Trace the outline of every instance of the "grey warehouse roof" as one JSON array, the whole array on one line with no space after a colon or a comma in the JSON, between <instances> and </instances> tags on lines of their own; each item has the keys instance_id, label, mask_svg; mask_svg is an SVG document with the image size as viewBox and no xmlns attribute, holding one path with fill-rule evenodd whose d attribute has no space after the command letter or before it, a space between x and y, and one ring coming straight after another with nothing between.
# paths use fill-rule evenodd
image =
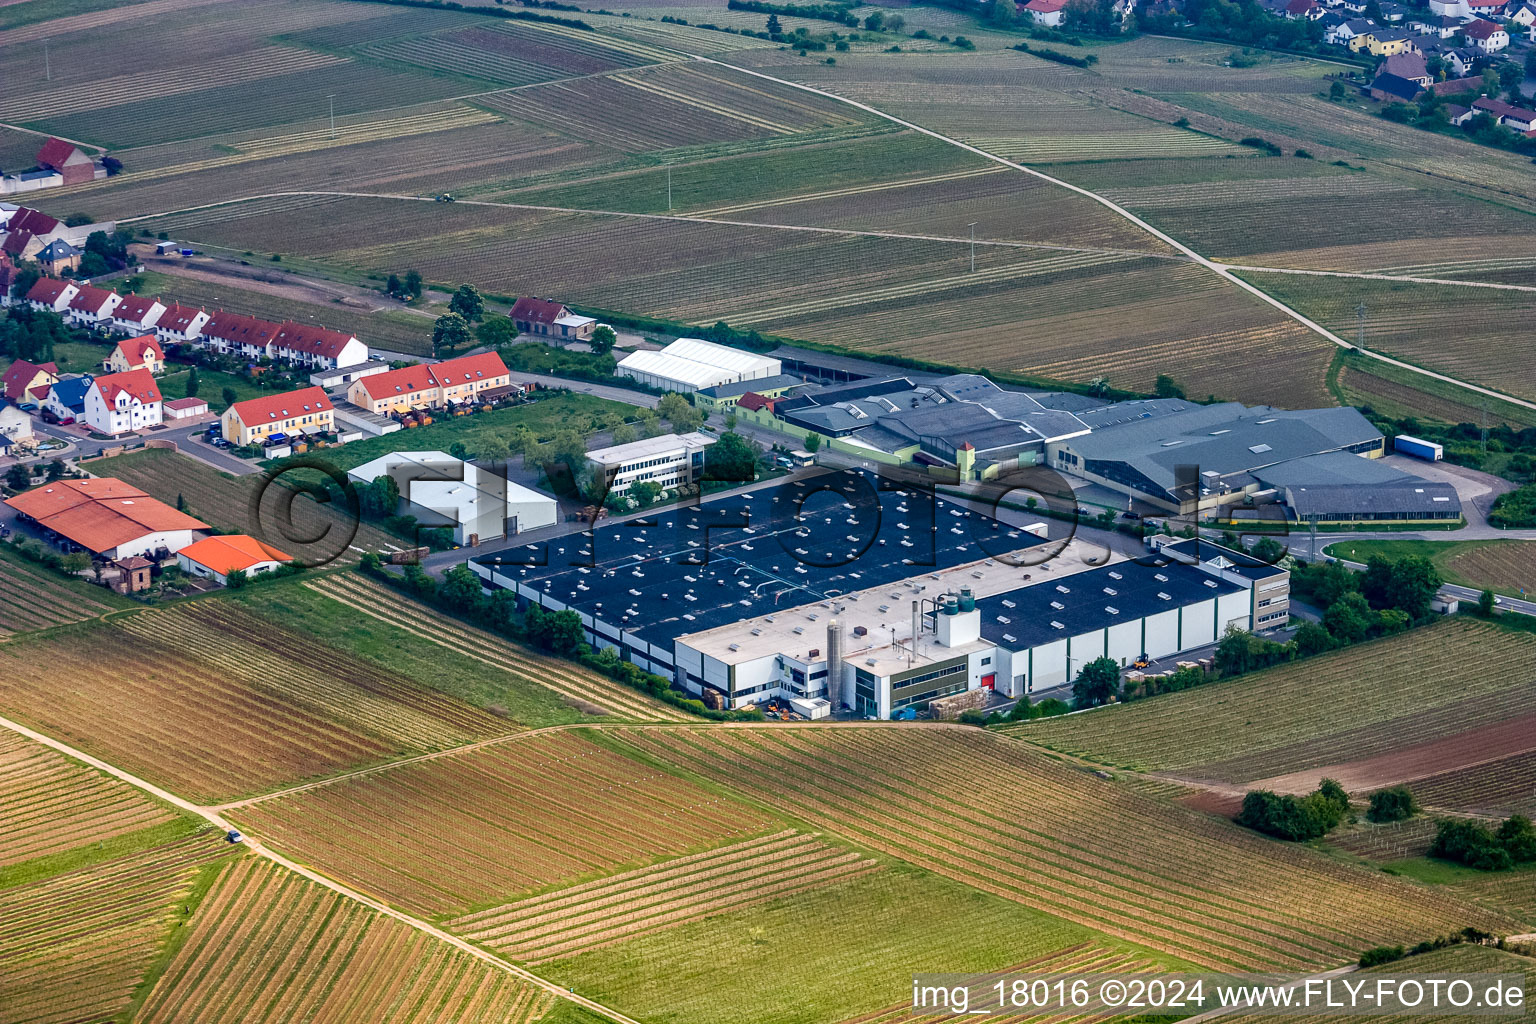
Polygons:
<instances>
[{"instance_id":1,"label":"grey warehouse roof","mask_svg":"<svg viewBox=\"0 0 1536 1024\"><path fill-rule=\"evenodd\" d=\"M1458 495L1452 485L1422 482L1416 485L1400 484L1378 487L1335 485L1289 488L1288 493L1290 509L1301 519L1315 515L1321 518L1336 515L1402 514L1429 513L1442 516L1453 511L1459 513L1461 508Z\"/></svg>"},{"instance_id":2,"label":"grey warehouse roof","mask_svg":"<svg viewBox=\"0 0 1536 1024\"><path fill-rule=\"evenodd\" d=\"M779 374L767 377L728 383L701 389L700 394L717 399L737 397L750 392L761 392L767 390L784 389L805 383L802 377L794 374Z\"/></svg>"}]
</instances>

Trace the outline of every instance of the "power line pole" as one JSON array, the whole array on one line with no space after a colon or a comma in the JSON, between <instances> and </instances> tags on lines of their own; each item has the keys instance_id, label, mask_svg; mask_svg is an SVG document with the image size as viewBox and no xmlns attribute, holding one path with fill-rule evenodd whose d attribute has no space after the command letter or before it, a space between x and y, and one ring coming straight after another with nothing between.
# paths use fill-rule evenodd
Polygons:
<instances>
[{"instance_id":1,"label":"power line pole","mask_svg":"<svg viewBox=\"0 0 1536 1024\"><path fill-rule=\"evenodd\" d=\"M49 39L43 38L43 45L45 56L45 79L51 82L51 63L49 51Z\"/></svg>"},{"instance_id":2,"label":"power line pole","mask_svg":"<svg viewBox=\"0 0 1536 1024\"><path fill-rule=\"evenodd\" d=\"M1357 338L1358 348L1363 351L1366 349L1366 323L1367 307L1365 303L1361 302L1357 307Z\"/></svg>"},{"instance_id":3,"label":"power line pole","mask_svg":"<svg viewBox=\"0 0 1536 1024\"><path fill-rule=\"evenodd\" d=\"M970 269L971 273L975 273L975 232L976 222L971 222L968 226L970 230Z\"/></svg>"},{"instance_id":4,"label":"power line pole","mask_svg":"<svg viewBox=\"0 0 1536 1024\"><path fill-rule=\"evenodd\" d=\"M672 196L672 167L670 163L667 166L667 208L670 213L673 209Z\"/></svg>"},{"instance_id":5,"label":"power line pole","mask_svg":"<svg viewBox=\"0 0 1536 1024\"><path fill-rule=\"evenodd\" d=\"M330 114L330 137L333 141L336 137L335 117L334 108L334 94L328 95Z\"/></svg>"},{"instance_id":6,"label":"power line pole","mask_svg":"<svg viewBox=\"0 0 1536 1024\"><path fill-rule=\"evenodd\" d=\"M1487 452L1487 444L1489 431L1488 422L1488 403L1485 398L1481 405L1480 427L1481 447L1482 456L1486 456Z\"/></svg>"}]
</instances>

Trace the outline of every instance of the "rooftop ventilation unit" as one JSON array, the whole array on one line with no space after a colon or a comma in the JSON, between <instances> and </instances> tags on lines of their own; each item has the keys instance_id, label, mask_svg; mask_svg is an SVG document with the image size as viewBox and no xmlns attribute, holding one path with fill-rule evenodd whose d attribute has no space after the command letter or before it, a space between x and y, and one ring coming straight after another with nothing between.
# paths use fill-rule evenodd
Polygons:
<instances>
[{"instance_id":1,"label":"rooftop ventilation unit","mask_svg":"<svg viewBox=\"0 0 1536 1024\"><path fill-rule=\"evenodd\" d=\"M803 635L805 631L803 626L795 626L792 631L796 635Z\"/></svg>"},{"instance_id":2,"label":"rooftop ventilation unit","mask_svg":"<svg viewBox=\"0 0 1536 1024\"><path fill-rule=\"evenodd\" d=\"M1065 625L1059 621L1053 620L1049 623L1053 628L1058 630L1065 629Z\"/></svg>"},{"instance_id":3,"label":"rooftop ventilation unit","mask_svg":"<svg viewBox=\"0 0 1536 1024\"><path fill-rule=\"evenodd\" d=\"M1160 573L1157 573L1154 578L1160 582L1168 582L1168 577Z\"/></svg>"},{"instance_id":4,"label":"rooftop ventilation unit","mask_svg":"<svg viewBox=\"0 0 1536 1024\"><path fill-rule=\"evenodd\" d=\"M750 630L752 636L759 636L763 634L763 629L759 627L755 627Z\"/></svg>"},{"instance_id":5,"label":"rooftop ventilation unit","mask_svg":"<svg viewBox=\"0 0 1536 1024\"><path fill-rule=\"evenodd\" d=\"M740 643L733 643L728 646L728 651L733 652L739 651L740 647Z\"/></svg>"},{"instance_id":6,"label":"rooftop ventilation unit","mask_svg":"<svg viewBox=\"0 0 1536 1024\"><path fill-rule=\"evenodd\" d=\"M1105 606L1105 610L1108 614L1113 615L1119 615L1119 610L1112 606Z\"/></svg>"},{"instance_id":7,"label":"rooftop ventilation unit","mask_svg":"<svg viewBox=\"0 0 1536 1024\"><path fill-rule=\"evenodd\" d=\"M1108 574L1112 579L1119 580L1123 579L1123 575L1119 572L1112 571Z\"/></svg>"},{"instance_id":8,"label":"rooftop ventilation unit","mask_svg":"<svg viewBox=\"0 0 1536 1024\"><path fill-rule=\"evenodd\" d=\"M1061 603L1056 601L1051 601L1051 607L1056 610L1064 610L1065 606Z\"/></svg>"},{"instance_id":9,"label":"rooftop ventilation unit","mask_svg":"<svg viewBox=\"0 0 1536 1024\"><path fill-rule=\"evenodd\" d=\"M1055 589L1059 592L1065 594L1070 592L1070 588L1063 585L1058 584Z\"/></svg>"},{"instance_id":10,"label":"rooftop ventilation unit","mask_svg":"<svg viewBox=\"0 0 1536 1024\"><path fill-rule=\"evenodd\" d=\"M1110 596L1117 596L1117 590L1109 587L1104 587L1103 590L1104 593Z\"/></svg>"},{"instance_id":11,"label":"rooftop ventilation unit","mask_svg":"<svg viewBox=\"0 0 1536 1024\"><path fill-rule=\"evenodd\" d=\"M1161 600L1166 601L1170 601L1172 596L1165 592L1159 591L1156 596Z\"/></svg>"},{"instance_id":12,"label":"rooftop ventilation unit","mask_svg":"<svg viewBox=\"0 0 1536 1024\"><path fill-rule=\"evenodd\" d=\"M1001 603L1004 607L1012 609L1016 607L1016 602L1008 599L1004 599Z\"/></svg>"}]
</instances>

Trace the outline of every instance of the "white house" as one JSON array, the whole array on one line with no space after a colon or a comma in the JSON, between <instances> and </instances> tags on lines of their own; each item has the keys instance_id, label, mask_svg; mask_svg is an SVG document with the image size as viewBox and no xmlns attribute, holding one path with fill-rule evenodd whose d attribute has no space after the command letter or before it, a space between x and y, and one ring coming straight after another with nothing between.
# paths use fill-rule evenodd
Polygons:
<instances>
[{"instance_id":1,"label":"white house","mask_svg":"<svg viewBox=\"0 0 1536 1024\"><path fill-rule=\"evenodd\" d=\"M558 521L558 504L554 497L509 481L504 473L459 460L441 451L392 452L350 470L347 477L356 485L368 484L382 475L394 480L406 509L422 526L450 528L458 545L472 545L552 525Z\"/></svg>"},{"instance_id":2,"label":"white house","mask_svg":"<svg viewBox=\"0 0 1536 1024\"><path fill-rule=\"evenodd\" d=\"M197 541L177 551L178 566L187 574L215 580L221 586L227 584L229 574L238 570L250 577L270 572L291 561L292 556L253 537L246 535L215 535Z\"/></svg>"},{"instance_id":3,"label":"white house","mask_svg":"<svg viewBox=\"0 0 1536 1024\"><path fill-rule=\"evenodd\" d=\"M46 277L38 279L26 294L25 299L33 309L61 313L68 308L71 302L79 292L79 287L69 282Z\"/></svg>"},{"instance_id":4,"label":"white house","mask_svg":"<svg viewBox=\"0 0 1536 1024\"><path fill-rule=\"evenodd\" d=\"M122 300L122 296L110 290L88 285L81 285L75 296L70 302L64 314L67 320L73 324L90 328L110 324L114 312Z\"/></svg>"},{"instance_id":5,"label":"white house","mask_svg":"<svg viewBox=\"0 0 1536 1024\"><path fill-rule=\"evenodd\" d=\"M95 378L86 394L84 422L98 433L116 436L160 425L163 420L162 397L155 380L148 370L136 369L123 373L109 374Z\"/></svg>"},{"instance_id":6,"label":"white house","mask_svg":"<svg viewBox=\"0 0 1536 1024\"><path fill-rule=\"evenodd\" d=\"M94 379L92 375L86 374L60 379L51 385L42 407L61 423L67 423L83 419L87 394Z\"/></svg>"},{"instance_id":7,"label":"white house","mask_svg":"<svg viewBox=\"0 0 1536 1024\"><path fill-rule=\"evenodd\" d=\"M1057 27L1061 25L1064 19L1064 9L1066 5L1066 0L1028 0L1028 2L1016 5L1018 10L1029 17L1034 23L1050 27Z\"/></svg>"},{"instance_id":8,"label":"white house","mask_svg":"<svg viewBox=\"0 0 1536 1024\"><path fill-rule=\"evenodd\" d=\"M138 336L153 333L160 318L168 308L156 298L134 295L129 295L124 297L113 312L111 326L113 330Z\"/></svg>"},{"instance_id":9,"label":"white house","mask_svg":"<svg viewBox=\"0 0 1536 1024\"><path fill-rule=\"evenodd\" d=\"M273 358L296 365L323 370L346 368L367 362L369 358L368 347L356 337L347 332L333 330L287 321L279 325L279 330L271 344L271 351Z\"/></svg>"},{"instance_id":10,"label":"white house","mask_svg":"<svg viewBox=\"0 0 1536 1024\"><path fill-rule=\"evenodd\" d=\"M1501 25L1479 18L1463 27L1462 32L1470 43L1486 53L1493 53L1507 48L1511 42L1508 33Z\"/></svg>"},{"instance_id":11,"label":"white house","mask_svg":"<svg viewBox=\"0 0 1536 1024\"><path fill-rule=\"evenodd\" d=\"M154 332L161 343L191 343L200 338L211 317L205 310L172 303L159 317L154 326Z\"/></svg>"},{"instance_id":12,"label":"white house","mask_svg":"<svg viewBox=\"0 0 1536 1024\"><path fill-rule=\"evenodd\" d=\"M7 401L0 409L0 435L13 444L27 442L33 439L33 423L31 415Z\"/></svg>"}]
</instances>

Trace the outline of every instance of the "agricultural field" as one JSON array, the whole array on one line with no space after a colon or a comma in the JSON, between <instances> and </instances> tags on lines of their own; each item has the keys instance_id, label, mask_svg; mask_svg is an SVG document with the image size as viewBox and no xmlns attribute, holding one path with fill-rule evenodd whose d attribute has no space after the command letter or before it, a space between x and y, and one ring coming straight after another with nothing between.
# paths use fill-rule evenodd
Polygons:
<instances>
[{"instance_id":1,"label":"agricultural field","mask_svg":"<svg viewBox=\"0 0 1536 1024\"><path fill-rule=\"evenodd\" d=\"M1419 375L1363 357L1349 357L1341 353L1332 371L1336 374L1331 389L1341 403L1369 407L1382 415L1394 418L1414 417L1452 424L1482 422L1485 414L1482 397L1451 385L1430 381ZM1489 400L1486 412L1489 425L1506 424L1519 429L1536 425L1536 412L1510 403Z\"/></svg>"},{"instance_id":2,"label":"agricultural field","mask_svg":"<svg viewBox=\"0 0 1536 1024\"><path fill-rule=\"evenodd\" d=\"M434 938L271 863L254 857L241 859L223 872L191 921L179 950L145 999L137 1020L149 1024L174 1024L189 1021L223 1024L259 1020L282 1024L350 1024L355 1021L442 1024L531 1024L548 1010L555 997Z\"/></svg>"},{"instance_id":3,"label":"agricultural field","mask_svg":"<svg viewBox=\"0 0 1536 1024\"><path fill-rule=\"evenodd\" d=\"M419 651L418 665L410 674L440 690L528 725L565 724L594 715L633 721L691 721L693 716L571 663L534 652L420 606L372 581L349 575L334 574L322 580L303 584L302 591L314 599L306 602L294 587L248 591L244 599L259 610L283 620L297 606L309 631L362 656L393 665L413 648ZM445 653L451 667L442 680Z\"/></svg>"},{"instance_id":4,"label":"agricultural field","mask_svg":"<svg viewBox=\"0 0 1536 1024\"><path fill-rule=\"evenodd\" d=\"M1309 791L1320 773L1338 778L1347 786L1370 787L1521 750L1536 680L1530 669L1536 636L1457 619L1223 682L1062 719L1010 727L1007 733L1020 739L1109 764L1227 782L1285 782Z\"/></svg>"},{"instance_id":5,"label":"agricultural field","mask_svg":"<svg viewBox=\"0 0 1536 1024\"><path fill-rule=\"evenodd\" d=\"M233 852L220 833L211 829L87 867L0 890L0 1006L5 1008L4 1020L37 1024L65 1024L123 1019L134 1003L135 992L209 883L219 864Z\"/></svg>"},{"instance_id":6,"label":"agricultural field","mask_svg":"<svg viewBox=\"0 0 1536 1024\"><path fill-rule=\"evenodd\" d=\"M746 792L833 834L1008 899L1204 966L1295 967L1343 962L1374 944L1460 928L1473 912L1466 904L1317 857L1314 852L1266 841L1202 814L1147 799L1074 766L990 734L962 727L933 729L871 727L864 729L625 730L607 735L679 769ZM760 794L765 777L775 780L772 793Z\"/></svg>"},{"instance_id":7,"label":"agricultural field","mask_svg":"<svg viewBox=\"0 0 1536 1024\"><path fill-rule=\"evenodd\" d=\"M780 899L797 893L847 882L878 869L879 864L856 853L831 846L814 837L786 831L559 890L453 920L449 928L514 960L532 965L584 953L721 914L738 912L749 906Z\"/></svg>"},{"instance_id":8,"label":"agricultural field","mask_svg":"<svg viewBox=\"0 0 1536 1024\"><path fill-rule=\"evenodd\" d=\"M287 486L304 480L269 481L266 474L229 475L193 458L168 449L145 449L87 463L92 474L120 479L173 506L181 497L189 513L224 531L253 534L307 564L322 565L331 558L348 559L365 551L397 551L409 542L352 517L347 508L323 504L305 496L291 497ZM346 452L347 446L315 450L315 457L329 461L333 453ZM259 493L260 504L253 517L252 501Z\"/></svg>"},{"instance_id":9,"label":"agricultural field","mask_svg":"<svg viewBox=\"0 0 1536 1024\"><path fill-rule=\"evenodd\" d=\"M1338 541L1324 549L1327 554L1362 563L1375 553L1394 558L1410 556L1428 557L1448 582L1479 589L1491 589L1496 593L1515 596L1536 590L1536 542L1514 540L1467 541Z\"/></svg>"},{"instance_id":10,"label":"agricultural field","mask_svg":"<svg viewBox=\"0 0 1536 1024\"><path fill-rule=\"evenodd\" d=\"M910 980L890 967L942 962L958 971L988 972L1028 962L1027 971L1060 969L1126 971L1154 964L1159 958L1009 901L900 865L828 889L800 892L745 911L733 911L541 966L537 970L641 1019L666 1024L729 1024L746 1021L780 1024L825 1024L841 1020L887 1020L888 1007L911 1000ZM788 985L781 966L791 960L802 968Z\"/></svg>"},{"instance_id":11,"label":"agricultural field","mask_svg":"<svg viewBox=\"0 0 1536 1024\"><path fill-rule=\"evenodd\" d=\"M206 801L246 795L407 754L428 752L513 732L519 727L489 712L433 692L382 666L356 660L307 636L243 612L227 601L205 600L15 639L0 646L0 704L13 716L190 799Z\"/></svg>"},{"instance_id":12,"label":"agricultural field","mask_svg":"<svg viewBox=\"0 0 1536 1024\"><path fill-rule=\"evenodd\" d=\"M42 629L95 617L133 604L108 590L79 580L69 580L7 551L0 551L0 639L18 632Z\"/></svg>"},{"instance_id":13,"label":"agricultural field","mask_svg":"<svg viewBox=\"0 0 1536 1024\"><path fill-rule=\"evenodd\" d=\"M1479 873L1479 877L1472 877L1453 884L1454 891L1505 912L1512 913L1527 925L1536 926L1536 870L1524 869L1510 872Z\"/></svg>"},{"instance_id":14,"label":"agricultural field","mask_svg":"<svg viewBox=\"0 0 1536 1024\"><path fill-rule=\"evenodd\" d=\"M276 847L411 912L431 917L459 916L473 909L499 906L520 893L584 879L754 836L775 825L766 813L608 749L574 731L538 734L357 776L241 807L231 812L237 822Z\"/></svg>"},{"instance_id":15,"label":"agricultural field","mask_svg":"<svg viewBox=\"0 0 1536 1024\"><path fill-rule=\"evenodd\" d=\"M126 784L8 731L0 733L0 817L6 824L0 835L0 869L173 821L176 815L163 805L145 798Z\"/></svg>"},{"instance_id":16,"label":"agricultural field","mask_svg":"<svg viewBox=\"0 0 1536 1024\"><path fill-rule=\"evenodd\" d=\"M1514 813L1536 816L1536 749L1491 759L1472 766L1447 771L1417 779L1412 785L1415 793L1425 805L1451 807L1484 814L1508 815Z\"/></svg>"}]
</instances>

